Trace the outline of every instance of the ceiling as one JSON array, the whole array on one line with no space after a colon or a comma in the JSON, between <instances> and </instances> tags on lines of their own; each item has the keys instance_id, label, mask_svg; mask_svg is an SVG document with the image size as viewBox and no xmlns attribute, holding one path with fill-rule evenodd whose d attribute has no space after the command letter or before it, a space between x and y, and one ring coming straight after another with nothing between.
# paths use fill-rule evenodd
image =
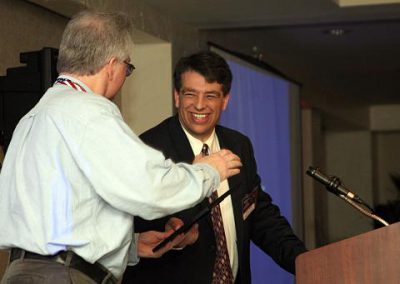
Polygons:
<instances>
[{"instance_id":1,"label":"ceiling","mask_svg":"<svg viewBox=\"0 0 400 284\"><path fill-rule=\"evenodd\" d=\"M167 14L180 21L219 36L223 34L232 40L237 37L237 43L227 48L250 55L261 56L261 59L307 87L318 82L320 89L352 97L366 104L383 104L400 103L400 1L379 0L216 0L142 0L162 13ZM330 29L339 28L344 31L342 35L330 35Z\"/></svg>"}]
</instances>

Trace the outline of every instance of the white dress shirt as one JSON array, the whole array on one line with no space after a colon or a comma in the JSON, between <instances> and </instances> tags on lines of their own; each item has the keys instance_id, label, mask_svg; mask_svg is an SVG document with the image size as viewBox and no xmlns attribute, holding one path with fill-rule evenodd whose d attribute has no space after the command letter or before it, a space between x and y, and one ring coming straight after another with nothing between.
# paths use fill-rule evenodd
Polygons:
<instances>
[{"instance_id":1,"label":"white dress shirt","mask_svg":"<svg viewBox=\"0 0 400 284\"><path fill-rule=\"evenodd\" d=\"M71 77L63 76L74 81L84 88L86 92L77 91L69 86L57 85L50 88L35 107L23 117L16 128L4 162L0 177L0 249L17 247L40 254L47 255L70 249L91 263L98 261L111 271L117 278L121 276L129 259L134 262L136 258L136 249L133 236L133 214L148 219L158 218L193 206L211 194L213 189L219 185L219 174L211 167L204 164L189 165L182 163L175 164L170 160L166 160L161 153L145 145L124 122L119 110L111 101L94 93L83 83Z\"/></svg>"},{"instance_id":2,"label":"white dress shirt","mask_svg":"<svg viewBox=\"0 0 400 284\"><path fill-rule=\"evenodd\" d=\"M229 257L233 275L235 279L237 274L238 268L238 259L236 231L231 197L229 194L220 204L221 215L223 222ZM218 138L214 130L210 137L204 142L194 137L181 125L188 139L194 154L196 155L200 154L204 143L209 146L210 153L216 152L220 150ZM220 183L220 185L217 190L218 196L220 196L229 190L229 185L226 179Z\"/></svg>"}]
</instances>

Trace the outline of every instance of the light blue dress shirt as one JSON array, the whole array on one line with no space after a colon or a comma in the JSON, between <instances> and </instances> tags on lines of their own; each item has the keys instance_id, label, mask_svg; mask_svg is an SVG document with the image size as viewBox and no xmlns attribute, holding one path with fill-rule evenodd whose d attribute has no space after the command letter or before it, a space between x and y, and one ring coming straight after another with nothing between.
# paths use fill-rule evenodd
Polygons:
<instances>
[{"instance_id":1,"label":"light blue dress shirt","mask_svg":"<svg viewBox=\"0 0 400 284\"><path fill-rule=\"evenodd\" d=\"M62 250L71 249L90 263L98 261L111 271L117 278L121 276L129 259L134 262L136 257L136 249L133 236L133 215L148 219L158 218L190 207L201 201L218 187L220 180L216 170L205 164L190 165L182 163L175 164L170 160L166 160L161 153L145 145L124 122L119 111L115 104L103 97L94 93L83 83L70 77L88 92L77 91L66 85L56 85L50 88L35 107L21 119L17 127L5 158L0 176L0 249L16 247L44 255L54 254Z\"/></svg>"}]
</instances>

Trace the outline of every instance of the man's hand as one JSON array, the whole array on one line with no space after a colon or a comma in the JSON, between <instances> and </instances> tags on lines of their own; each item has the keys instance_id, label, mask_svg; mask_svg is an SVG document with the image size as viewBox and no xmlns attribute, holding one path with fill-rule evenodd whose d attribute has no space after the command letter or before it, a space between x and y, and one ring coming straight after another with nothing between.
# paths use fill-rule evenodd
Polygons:
<instances>
[{"instance_id":1,"label":"man's hand","mask_svg":"<svg viewBox=\"0 0 400 284\"><path fill-rule=\"evenodd\" d=\"M158 245L162 241L175 231L173 230L169 230L165 232L151 231L144 232L139 234L138 243L138 253L139 257L150 258L158 258L171 249L177 244L182 242L185 236L182 234L179 235L174 239L159 250L156 253L151 250Z\"/></svg>"},{"instance_id":2,"label":"man's hand","mask_svg":"<svg viewBox=\"0 0 400 284\"><path fill-rule=\"evenodd\" d=\"M138 243L138 256L146 258L159 258L165 253L174 248L177 249L181 249L196 242L199 234L198 229L198 225L196 224L185 234L181 234L176 237L155 253L151 250L155 247L162 241L170 235L184 224L182 220L175 217L171 217L168 221L165 226L165 232L151 231L144 232L139 234Z\"/></svg>"},{"instance_id":3,"label":"man's hand","mask_svg":"<svg viewBox=\"0 0 400 284\"><path fill-rule=\"evenodd\" d=\"M207 156L197 155L192 163L206 163L215 168L219 172L221 181L239 173L242 165L240 158L229 150L224 149Z\"/></svg>"},{"instance_id":4,"label":"man's hand","mask_svg":"<svg viewBox=\"0 0 400 284\"><path fill-rule=\"evenodd\" d=\"M174 247L176 249L182 249L188 245L190 245L196 242L198 238L199 234L198 228L198 224L196 224L192 226L188 232L184 234L184 237L181 242L177 243ZM171 217L168 221L165 226L166 231L173 229L174 231L180 228L184 224L182 220L178 218L174 217Z\"/></svg>"}]
</instances>

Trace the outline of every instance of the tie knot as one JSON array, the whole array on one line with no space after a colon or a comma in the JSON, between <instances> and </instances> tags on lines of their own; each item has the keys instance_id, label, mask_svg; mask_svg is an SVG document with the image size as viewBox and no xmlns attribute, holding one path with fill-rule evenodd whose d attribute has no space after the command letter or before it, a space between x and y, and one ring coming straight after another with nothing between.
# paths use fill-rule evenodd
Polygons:
<instances>
[{"instance_id":1,"label":"tie knot","mask_svg":"<svg viewBox=\"0 0 400 284\"><path fill-rule=\"evenodd\" d=\"M207 144L203 144L201 151L201 154L204 156L208 156L209 154L209 146Z\"/></svg>"}]
</instances>

